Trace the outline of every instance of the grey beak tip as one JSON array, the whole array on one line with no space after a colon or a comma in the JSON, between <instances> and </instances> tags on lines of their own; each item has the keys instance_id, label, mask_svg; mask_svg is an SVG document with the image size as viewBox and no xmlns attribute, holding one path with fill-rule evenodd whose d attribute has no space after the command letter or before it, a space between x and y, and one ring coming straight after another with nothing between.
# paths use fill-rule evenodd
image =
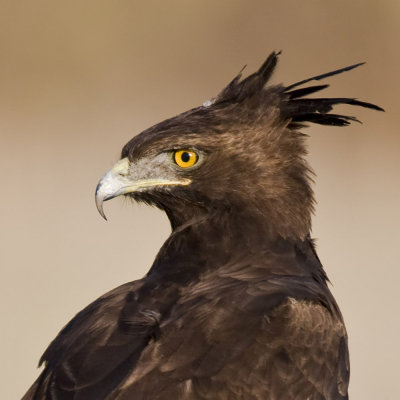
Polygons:
<instances>
[{"instance_id":1,"label":"grey beak tip","mask_svg":"<svg viewBox=\"0 0 400 400\"><path fill-rule=\"evenodd\" d=\"M101 215L105 221L109 221L108 220L105 214L104 215L104 211L103 214L101 211L100 213Z\"/></svg>"},{"instance_id":2,"label":"grey beak tip","mask_svg":"<svg viewBox=\"0 0 400 400\"><path fill-rule=\"evenodd\" d=\"M103 199L99 200L99 199L96 195L96 203L97 209L99 213L106 222L107 220L107 219L103 209Z\"/></svg>"},{"instance_id":3,"label":"grey beak tip","mask_svg":"<svg viewBox=\"0 0 400 400\"><path fill-rule=\"evenodd\" d=\"M104 214L103 205L103 201L104 199L97 196L97 193L96 196L96 204L97 210L102 217L103 217L106 222L107 220L106 214Z\"/></svg>"},{"instance_id":4,"label":"grey beak tip","mask_svg":"<svg viewBox=\"0 0 400 400\"><path fill-rule=\"evenodd\" d=\"M99 190L100 184L98 184L95 194L95 201L97 209L99 213L103 218L106 222L107 220L107 219L103 209L103 203L105 200L104 196L103 196L99 194Z\"/></svg>"}]
</instances>

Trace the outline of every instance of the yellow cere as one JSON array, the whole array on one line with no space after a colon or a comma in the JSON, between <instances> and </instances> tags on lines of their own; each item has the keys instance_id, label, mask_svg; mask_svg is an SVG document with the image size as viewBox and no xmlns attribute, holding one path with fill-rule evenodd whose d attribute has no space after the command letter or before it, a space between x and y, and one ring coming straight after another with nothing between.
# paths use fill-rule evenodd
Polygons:
<instances>
[{"instance_id":1,"label":"yellow cere","mask_svg":"<svg viewBox=\"0 0 400 400\"><path fill-rule=\"evenodd\" d=\"M182 168L189 168L196 164L198 160L198 156L196 152L190 149L181 149L183 150L178 150L174 152L173 157L174 160L177 165Z\"/></svg>"}]
</instances>

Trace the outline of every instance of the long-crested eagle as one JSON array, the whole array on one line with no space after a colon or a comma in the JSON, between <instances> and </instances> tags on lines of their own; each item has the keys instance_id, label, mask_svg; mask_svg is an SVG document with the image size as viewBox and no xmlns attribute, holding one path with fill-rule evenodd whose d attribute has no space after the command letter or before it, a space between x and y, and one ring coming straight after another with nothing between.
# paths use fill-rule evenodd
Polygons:
<instances>
[{"instance_id":1,"label":"long-crested eagle","mask_svg":"<svg viewBox=\"0 0 400 400\"><path fill-rule=\"evenodd\" d=\"M276 65L278 53L273 52L258 71L244 79L239 74L213 99L200 106L157 124L131 139L123 148L121 158L100 181L96 190L96 205L103 216L103 202L121 194L165 210L171 223L172 233L163 245L147 275L142 279L125 284L102 296L79 313L62 330L44 353L40 361L45 368L22 400L233 400L237 399L250 400L335 400L348 398L349 362L346 330L340 311L327 285L327 277L316 253L310 234L314 199L310 184L312 172L306 160L305 135L299 131L308 123L343 126L358 120L352 116L330 113L334 105L345 104L383 110L378 106L351 98L311 98L307 96L326 88L327 84L303 85L355 68L357 64L286 86L266 86Z\"/></svg>"}]
</instances>

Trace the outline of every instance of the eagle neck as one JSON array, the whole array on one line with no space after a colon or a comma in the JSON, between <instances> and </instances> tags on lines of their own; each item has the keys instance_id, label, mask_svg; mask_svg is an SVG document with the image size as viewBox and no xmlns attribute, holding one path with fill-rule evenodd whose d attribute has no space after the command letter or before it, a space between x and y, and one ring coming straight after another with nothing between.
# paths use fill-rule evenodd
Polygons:
<instances>
[{"instance_id":1,"label":"eagle neck","mask_svg":"<svg viewBox=\"0 0 400 400\"><path fill-rule=\"evenodd\" d=\"M232 212L220 213L216 212L204 215L197 215L174 229L170 236L162 247L148 275L156 275L171 280L178 279L182 282L188 283L193 280L197 280L201 275L210 271L223 270L227 272L238 267L243 268L263 270L263 274L276 276L281 275L311 276L324 283L326 279L325 274L309 238L285 238L273 232L270 228L267 221L261 219L257 216L246 215L246 212L236 213Z\"/></svg>"}]
</instances>

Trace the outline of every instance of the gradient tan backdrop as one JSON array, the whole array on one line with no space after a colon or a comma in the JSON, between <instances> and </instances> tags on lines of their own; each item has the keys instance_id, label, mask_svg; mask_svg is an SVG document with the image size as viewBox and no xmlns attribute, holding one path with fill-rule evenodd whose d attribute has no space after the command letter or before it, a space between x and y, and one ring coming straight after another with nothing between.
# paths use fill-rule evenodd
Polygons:
<instances>
[{"instance_id":1,"label":"gradient tan backdrop","mask_svg":"<svg viewBox=\"0 0 400 400\"><path fill-rule=\"evenodd\" d=\"M352 368L351 397L356 400L399 399L399 276L398 260L400 215L399 210L399 79L400 5L398 1L204 1L56 1L52 0L22 1L2 0L0 24L1 239L1 355L2 399L19 399L38 374L36 364L47 344L74 314L98 296L121 283L141 277L149 267L158 249L169 233L168 221L161 212L118 199L104 205L110 222L103 221L97 213L94 203L94 189L99 178L117 159L123 144L146 127L205 101L214 95L247 63L247 73L257 68L271 50L284 49L274 82L291 83L313 75L361 61L369 62L359 69L330 79L329 95L356 97L379 104L387 110L385 114L362 109L341 108L365 121L344 129L315 126L309 129L310 160L317 174L316 193L318 202L313 234L318 240L319 253L333 284L333 290L342 309L349 332Z\"/></svg>"}]
</instances>

